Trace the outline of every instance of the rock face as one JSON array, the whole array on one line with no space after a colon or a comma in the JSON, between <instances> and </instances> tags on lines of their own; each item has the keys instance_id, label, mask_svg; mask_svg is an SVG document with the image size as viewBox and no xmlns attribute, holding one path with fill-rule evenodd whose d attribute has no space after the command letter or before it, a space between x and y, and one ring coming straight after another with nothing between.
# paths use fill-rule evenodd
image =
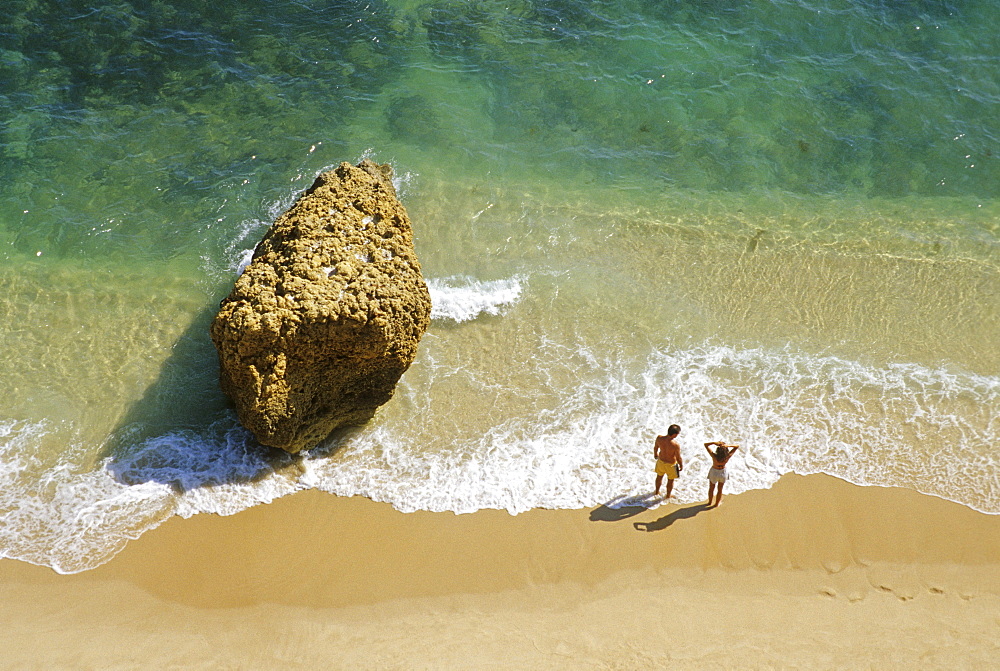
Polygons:
<instances>
[{"instance_id":1,"label":"rock face","mask_svg":"<svg viewBox=\"0 0 1000 671\"><path fill-rule=\"evenodd\" d=\"M391 182L391 167L366 160L356 167L346 163L322 175L268 231L211 325L211 336L220 356L220 387L234 400L240 420L262 443L294 453L314 446L338 427L364 423L392 396L396 383L414 359L417 345L429 323L430 299L413 247L411 224Z\"/></svg>"}]
</instances>

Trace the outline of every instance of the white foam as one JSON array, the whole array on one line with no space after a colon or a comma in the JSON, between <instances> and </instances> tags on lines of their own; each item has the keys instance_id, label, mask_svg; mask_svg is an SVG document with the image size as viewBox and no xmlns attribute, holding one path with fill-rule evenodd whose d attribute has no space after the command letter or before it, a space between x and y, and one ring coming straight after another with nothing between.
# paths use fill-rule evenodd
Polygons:
<instances>
[{"instance_id":1,"label":"white foam","mask_svg":"<svg viewBox=\"0 0 1000 671\"><path fill-rule=\"evenodd\" d=\"M294 479L280 476L273 469L283 463L266 459L261 448L252 444L249 434L231 416L202 432L178 431L148 439L130 449L127 455L105 458L102 468L87 467L81 446L68 444L65 457L55 464L37 464L38 445L55 430L46 423L0 422L0 487L0 510L4 511L0 525L0 546L4 556L51 567L59 573L74 573L92 568L111 559L125 544L173 515L189 516L204 512L230 514L290 493L301 487Z\"/></svg>"},{"instance_id":2,"label":"white foam","mask_svg":"<svg viewBox=\"0 0 1000 671\"><path fill-rule=\"evenodd\" d=\"M235 273L238 276L242 274L252 261L255 250L251 248L252 249L246 249L241 251L236 264Z\"/></svg>"},{"instance_id":3,"label":"white foam","mask_svg":"<svg viewBox=\"0 0 1000 671\"><path fill-rule=\"evenodd\" d=\"M246 430L232 424L229 419L229 428L219 438L213 439L213 431L203 433L191 431L175 431L148 439L130 449L128 454L109 460L107 468L119 480L128 484L143 482L160 482L183 492L202 487L214 486L233 480L252 480L271 470L262 453L247 448L251 436Z\"/></svg>"},{"instance_id":4,"label":"white foam","mask_svg":"<svg viewBox=\"0 0 1000 671\"><path fill-rule=\"evenodd\" d=\"M557 408L528 417L515 417L485 429L481 438L455 442L453 449L429 454L411 450L422 438L409 427L382 425L356 435L331 457L307 461L306 484L341 495L362 495L389 502L402 511L424 510L466 512L493 507L516 513L537 507L580 508L642 495L652 490L651 439L673 421L683 425L681 440L687 465L674 491L682 503L704 499L709 463L701 443L720 438L743 445L731 463L728 493L770 487L785 473L828 473L858 484L903 486L961 502L985 512L1000 513L1000 488L993 475L1000 462L988 448L1000 439L990 408L1000 407L1000 380L911 365L875 369L833 357L818 357L786 351L742 350L721 346L652 355L640 378L617 372L624 367L605 364L606 377L582 380ZM915 441L935 440L934 460L911 448ZM982 455L975 469L964 468L969 453Z\"/></svg>"},{"instance_id":5,"label":"white foam","mask_svg":"<svg viewBox=\"0 0 1000 671\"><path fill-rule=\"evenodd\" d=\"M155 485L128 487L116 482L103 470L92 470L83 465L81 455L85 451L80 445L70 444L56 464L42 464L38 446L59 430L48 423L5 422L0 430L0 463L5 464L1 476L0 508L4 511L0 525L0 544L4 556L51 567L59 573L71 573L94 567L112 558L127 542L172 514L174 506L169 488Z\"/></svg>"},{"instance_id":6,"label":"white foam","mask_svg":"<svg viewBox=\"0 0 1000 671\"><path fill-rule=\"evenodd\" d=\"M252 260L256 247L246 247L247 243L256 244L252 241L260 239L271 224L290 208L304 190L295 188L280 199L269 204L266 209L269 221L258 219L248 219L240 222L237 233L228 244L223 254L223 258L228 260L225 272L240 276ZM392 182L399 198L403 198L416 179L418 174L407 171L394 175ZM374 160L374 149L367 149L356 162L366 159ZM213 270L210 257L202 256L205 266L212 273L217 275L217 269ZM363 223L367 225L373 222L373 217L367 216L363 218ZM336 168L336 164L321 169L320 173ZM391 252L383 252L387 258L391 258ZM337 211L332 209L329 213L333 214Z\"/></svg>"},{"instance_id":7,"label":"white foam","mask_svg":"<svg viewBox=\"0 0 1000 671\"><path fill-rule=\"evenodd\" d=\"M410 191L419 174L408 171L393 175L392 182L397 194L397 197L402 200L408 196Z\"/></svg>"},{"instance_id":8,"label":"white foam","mask_svg":"<svg viewBox=\"0 0 1000 671\"><path fill-rule=\"evenodd\" d=\"M400 172L397 166L393 165L393 175L392 182L398 198L402 199L406 196L419 174L409 171L404 171ZM376 152L374 148L370 147L363 151L354 163L356 165L364 160L371 160L376 163L382 163L376 156ZM392 160L388 160L391 166L393 164Z\"/></svg>"},{"instance_id":9,"label":"white foam","mask_svg":"<svg viewBox=\"0 0 1000 671\"><path fill-rule=\"evenodd\" d=\"M222 258L226 263L225 268L214 267L211 259L207 256L202 257L206 268L212 275L229 277L234 275L240 276L252 260L255 249L255 245L270 225L266 222L259 219L249 219L240 223L238 232L227 244Z\"/></svg>"},{"instance_id":10,"label":"white foam","mask_svg":"<svg viewBox=\"0 0 1000 671\"><path fill-rule=\"evenodd\" d=\"M681 441L686 467L674 490L680 503L704 500L709 462L701 443L722 438L743 445L730 464L729 494L770 486L786 473L827 473L862 485L901 485L956 501L988 513L1000 513L1000 486L995 477L1000 460L991 447L1000 441L995 409L1000 406L1000 379L910 364L874 368L858 362L786 350L744 349L715 345L680 351L657 351L643 361L621 361L580 350L571 368L580 374L560 388L557 403L537 412L516 414L482 426L481 435L471 438L438 437L435 425L382 415L335 446L313 450L292 468L265 456L230 414L203 431L176 431L142 441L95 470L87 465L84 448L68 444L64 460L54 465L38 462L36 446L56 429L46 423L0 422L0 544L5 556L50 566L63 573L82 571L109 560L124 544L172 515L229 514L310 486L342 496L362 495L406 511L425 510L463 513L491 507L517 513L533 508L655 506L651 451L653 437L674 421L682 425ZM448 401L449 390L429 390L465 375L474 383L479 372L453 369L444 380L425 375L422 388L404 378L398 397L420 414ZM537 366L557 366L566 355L564 345L545 345L536 357ZM933 450L912 449L932 440ZM976 454L975 468L968 467L968 454Z\"/></svg>"},{"instance_id":11,"label":"white foam","mask_svg":"<svg viewBox=\"0 0 1000 671\"><path fill-rule=\"evenodd\" d=\"M482 314L498 315L507 307L516 303L520 299L524 288L525 280L522 275L498 280L482 281L466 276L452 276L444 278L430 278L427 283L431 296L432 307L431 318L463 322L474 319Z\"/></svg>"}]
</instances>

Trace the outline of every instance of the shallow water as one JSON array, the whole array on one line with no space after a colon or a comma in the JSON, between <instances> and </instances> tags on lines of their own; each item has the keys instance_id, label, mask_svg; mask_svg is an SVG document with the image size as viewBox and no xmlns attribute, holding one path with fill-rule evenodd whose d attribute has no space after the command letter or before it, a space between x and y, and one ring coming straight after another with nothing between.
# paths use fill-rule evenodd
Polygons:
<instances>
[{"instance_id":1,"label":"shallow water","mask_svg":"<svg viewBox=\"0 0 1000 671\"><path fill-rule=\"evenodd\" d=\"M1000 512L1000 485L990 448L1000 437L1000 208L994 195L998 177L998 46L994 3L788 2L413 2L246 2L223 11L192 3L14 3L0 25L0 321L0 553L69 572L92 568L171 515L237 511L305 487L387 501L404 511L587 507L651 489L651 439L676 421L688 463L677 489L681 502L704 497L704 440L740 441L727 492L770 486L785 472L826 472L861 484L906 486L992 513ZM393 163L434 304L433 323L394 398L368 426L339 435L300 459L277 455L252 442L220 394L207 325L265 227L325 168L364 157Z\"/></svg>"}]
</instances>

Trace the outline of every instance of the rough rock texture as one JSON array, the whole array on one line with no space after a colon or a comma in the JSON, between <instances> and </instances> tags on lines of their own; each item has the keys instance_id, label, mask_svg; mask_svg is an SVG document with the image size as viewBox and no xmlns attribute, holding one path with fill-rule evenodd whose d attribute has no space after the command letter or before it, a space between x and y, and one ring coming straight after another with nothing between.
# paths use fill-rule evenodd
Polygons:
<instances>
[{"instance_id":1,"label":"rough rock texture","mask_svg":"<svg viewBox=\"0 0 1000 671\"><path fill-rule=\"evenodd\" d=\"M391 167L366 160L356 167L346 163L322 175L268 231L211 325L211 336L219 353L221 389L235 402L239 418L261 443L294 453L314 446L338 427L364 423L392 396L396 383L414 359L417 344L429 324L430 298L413 247L411 224L391 182Z\"/></svg>"}]
</instances>

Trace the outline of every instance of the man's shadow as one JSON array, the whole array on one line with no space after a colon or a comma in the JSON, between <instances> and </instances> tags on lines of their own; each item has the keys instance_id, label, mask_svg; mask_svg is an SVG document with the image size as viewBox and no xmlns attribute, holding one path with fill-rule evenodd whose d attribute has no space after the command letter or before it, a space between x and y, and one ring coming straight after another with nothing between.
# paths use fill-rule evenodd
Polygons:
<instances>
[{"instance_id":1,"label":"man's shadow","mask_svg":"<svg viewBox=\"0 0 1000 671\"><path fill-rule=\"evenodd\" d=\"M696 505L680 508L656 520L649 522L636 522L632 524L636 530L650 532L664 530L678 520L691 518L700 513L712 507L707 503L702 503Z\"/></svg>"},{"instance_id":2,"label":"man's shadow","mask_svg":"<svg viewBox=\"0 0 1000 671\"><path fill-rule=\"evenodd\" d=\"M598 521L611 522L620 521L647 511L657 505L662 501L661 497L652 492L636 495L621 495L591 511L590 516L590 521Z\"/></svg>"}]
</instances>

